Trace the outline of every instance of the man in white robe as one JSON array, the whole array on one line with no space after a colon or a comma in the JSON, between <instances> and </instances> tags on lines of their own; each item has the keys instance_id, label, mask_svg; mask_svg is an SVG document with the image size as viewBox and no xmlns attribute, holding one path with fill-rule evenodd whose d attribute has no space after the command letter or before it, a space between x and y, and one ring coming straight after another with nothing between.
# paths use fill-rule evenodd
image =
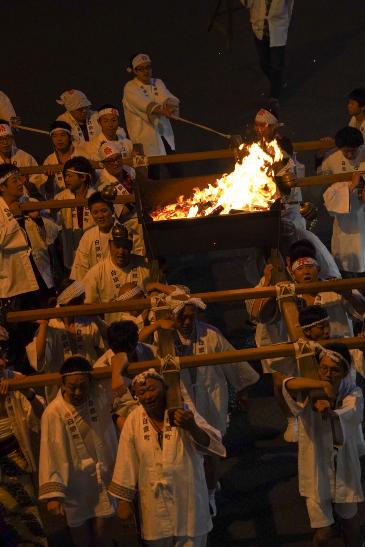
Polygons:
<instances>
[{"instance_id":1,"label":"man in white robe","mask_svg":"<svg viewBox=\"0 0 365 547\"><path fill-rule=\"evenodd\" d=\"M99 150L99 158L104 167L101 171L98 187L103 193L109 192L113 195L120 196L131 194L133 190L132 181L135 177L135 170L132 168L123 164L123 144L119 141L105 141L101 146ZM145 251L142 226L139 224L134 204L128 203L126 204L115 204L114 208L118 221L124 224L133 238L133 251L137 254L145 255Z\"/></svg>"},{"instance_id":2,"label":"man in white robe","mask_svg":"<svg viewBox=\"0 0 365 547\"><path fill-rule=\"evenodd\" d=\"M5 120L0 120L0 164L12 164L18 167L24 167L37 166L38 164L35 158L27 152L21 149L17 148L11 127ZM29 175L29 181L34 184L37 190L39 189L43 182L43 175L39 174Z\"/></svg>"},{"instance_id":3,"label":"man in white robe","mask_svg":"<svg viewBox=\"0 0 365 547\"><path fill-rule=\"evenodd\" d=\"M111 390L100 382L93 381L90 374L92 367L86 359L80 356L74 356L66 360L61 370L62 384L57 396L48 406L42 418L41 429L41 446L39 472L39 499L47 503L47 509L54 515L65 514L75 546L94 545L98 547L109 547L113 545L111 535L111 518L114 513L114 504L107 491L112 475L117 445L116 433L110 411L112 400Z\"/></svg>"},{"instance_id":4,"label":"man in white robe","mask_svg":"<svg viewBox=\"0 0 365 547\"><path fill-rule=\"evenodd\" d=\"M71 269L77 247L84 232L89 228L94 225L94 221L87 206L80 206L72 208L64 208L59 210L57 216L57 221L62 229L61 236L64 268ZM95 190L92 186L93 181L94 171L89 161L85 157L77 156L67 161L64 166L63 170L63 174L67 188L55 196L57 200L81 198L88 199Z\"/></svg>"},{"instance_id":5,"label":"man in white robe","mask_svg":"<svg viewBox=\"0 0 365 547\"><path fill-rule=\"evenodd\" d=\"M83 146L84 153L89 160L99 161L99 150L101 145L106 141L114 141L120 143L123 157L131 157L133 150L133 144L127 137L125 130L119 126L119 111L112 104L105 104L98 109L97 116L101 131L97 136Z\"/></svg>"},{"instance_id":6,"label":"man in white robe","mask_svg":"<svg viewBox=\"0 0 365 547\"><path fill-rule=\"evenodd\" d=\"M63 165L70 159L76 156L83 155L83 149L73 144L72 132L70 124L61 120L57 120L51 124L50 131L50 136L54 150L53 152L46 157L43 163L45 165ZM58 193L66 188L62 170L52 174L48 177L44 176L44 189L47 199L52 199Z\"/></svg>"},{"instance_id":7,"label":"man in white robe","mask_svg":"<svg viewBox=\"0 0 365 547\"><path fill-rule=\"evenodd\" d=\"M99 358L104 349L103 328L99 329L101 319L84 316L76 316L61 318L53 318L49 320L38 320L39 327L32 341L26 347L26 351L29 362L33 369L40 373L59 372L65 360L75 354L81 355L93 364ZM77 281L75 282L65 281L66 286L59 295L57 299L57 305L61 307L67 305L80 305L84 303L85 290L83 285ZM48 404L57 396L58 386L46 386L45 391Z\"/></svg>"},{"instance_id":8,"label":"man in white robe","mask_svg":"<svg viewBox=\"0 0 365 547\"><path fill-rule=\"evenodd\" d=\"M9 165L0 165L0 270L2 273L0 281L0 298L9 298L26 293L37 291L39 287L29 258L30 252L29 244L25 233L17 221L15 217L21 215L19 204L19 200L24 193L24 177L22 177L16 167Z\"/></svg>"},{"instance_id":9,"label":"man in white robe","mask_svg":"<svg viewBox=\"0 0 365 547\"><path fill-rule=\"evenodd\" d=\"M334 183L326 189L323 195L325 206L330 215L334 218L331 245L331 251L343 275L353 278L353 274L365 272L365 206L362 200L360 177L355 174L352 180ZM335 174L343 172L354 172L365 169L365 147L362 136L359 130L351 127L347 127L337 132L335 140L338 150L325 159L320 168L320 174Z\"/></svg>"},{"instance_id":10,"label":"man in white robe","mask_svg":"<svg viewBox=\"0 0 365 547\"><path fill-rule=\"evenodd\" d=\"M209 510L207 486L204 477L203 454L225 455L225 450L221 442L219 432L209 425L196 411L193 407L176 410L174 414L174 426L170 425L166 408L165 384L163 379L153 368L135 377L133 387L140 404L128 417L122 432L112 481L108 491L119 500L117 514L122 519L130 518L134 511L132 503L138 491L141 517L142 537L147 547L205 547L207 535L212 526Z\"/></svg>"},{"instance_id":11,"label":"man in white robe","mask_svg":"<svg viewBox=\"0 0 365 547\"><path fill-rule=\"evenodd\" d=\"M348 126L357 128L361 133L365 142L365 88L357 88L352 90L348 98L347 108L348 112L351 117Z\"/></svg>"},{"instance_id":12,"label":"man in white robe","mask_svg":"<svg viewBox=\"0 0 365 547\"><path fill-rule=\"evenodd\" d=\"M58 116L57 120L61 120L68 123L72 129L73 144L80 145L91 140L99 134L101 130L97 118L97 113L90 110L91 103L83 92L75 89L71 89L63 92L60 97L56 102L65 107L65 112Z\"/></svg>"},{"instance_id":13,"label":"man in white robe","mask_svg":"<svg viewBox=\"0 0 365 547\"><path fill-rule=\"evenodd\" d=\"M149 280L150 275L147 262L142 256L131 254L133 244L125 227L121 225L114 225L111 232L111 239L109 240L110 256L94 265L83 279L86 293L85 303L100 303L117 301L121 295L122 286L126 283L135 283L143 287ZM115 320L119 320L119 313L105 313L105 319L108 324Z\"/></svg>"},{"instance_id":14,"label":"man in white robe","mask_svg":"<svg viewBox=\"0 0 365 547\"><path fill-rule=\"evenodd\" d=\"M124 86L123 97L123 106L127 129L133 144L142 144L145 156L152 156L165 155L171 153L175 150L175 142L171 124L168 118L171 115L179 115L179 101L166 87L163 81L152 77L152 63L148 54L140 53L132 57L130 66L127 70L135 76ZM151 178L159 178L159 166L150 166L149 173ZM175 165L166 165L171 177L179 176Z\"/></svg>"},{"instance_id":15,"label":"man in white robe","mask_svg":"<svg viewBox=\"0 0 365 547\"><path fill-rule=\"evenodd\" d=\"M4 351L1 346L6 340L6 331L2 328L0 334L0 463L1 475L0 488L1 518L4 522L11 536L15 535L14 542L10 542L10 538L2 537L3 544L8 546L7 539L11 545L48 545L40 518L34 490L34 477L37 470L37 465L33 449L39 441L40 421L45 406L44 401L33 389L18 391L10 391L8 381L15 378L19 379L22 375L6 368L7 362Z\"/></svg>"},{"instance_id":16,"label":"man in white robe","mask_svg":"<svg viewBox=\"0 0 365 547\"><path fill-rule=\"evenodd\" d=\"M350 355L345 345L333 344L322 351L319 357L318 380L303 378L286 378L283 384L283 394L291 412L299 418L299 445L298 466L300 494L305 497L311 525L316 531L314 537L314 545L327 545L333 535L334 512L340 517L344 542L345 546L360 545L360 535L359 524L356 518L357 510L357 503L363 501L363 493L361 483L361 472L357 440L358 430L363 418L363 398L360 388L356 387L351 378L350 372ZM311 389L322 389L324 393L323 398L311 401L310 394ZM334 436L334 430L339 433Z\"/></svg>"}]
</instances>

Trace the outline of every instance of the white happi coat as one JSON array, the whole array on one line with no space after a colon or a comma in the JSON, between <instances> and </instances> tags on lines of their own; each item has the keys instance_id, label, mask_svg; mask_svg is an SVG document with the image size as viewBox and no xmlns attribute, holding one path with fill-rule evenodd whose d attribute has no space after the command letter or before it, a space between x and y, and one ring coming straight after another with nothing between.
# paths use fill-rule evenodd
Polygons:
<instances>
[{"instance_id":1,"label":"white happi coat","mask_svg":"<svg viewBox=\"0 0 365 547\"><path fill-rule=\"evenodd\" d=\"M161 136L165 138L172 150L175 149L174 135L172 129L170 121L164 116L150 116L150 110L153 104L162 105L169 99L173 99L176 103L180 103L178 99L170 93L162 80L152 78L150 85L145 85L136 78L124 85L123 102L124 112L128 133L133 143L142 143L144 148L144 154L148 156L165 155L166 151Z\"/></svg>"},{"instance_id":2,"label":"white happi coat","mask_svg":"<svg viewBox=\"0 0 365 547\"><path fill-rule=\"evenodd\" d=\"M101 232L98 226L95 225L88 229L82 236L77 249L71 271L70 278L74 280L82 281L84 277L91 268L98 263L109 256L110 252L109 242L111 230L107 233Z\"/></svg>"},{"instance_id":3,"label":"white happi coat","mask_svg":"<svg viewBox=\"0 0 365 547\"><path fill-rule=\"evenodd\" d=\"M10 100L6 94L2 91L0 91L0 118L9 122L12 117L16 117L16 113L12 104Z\"/></svg>"},{"instance_id":4,"label":"white happi coat","mask_svg":"<svg viewBox=\"0 0 365 547\"><path fill-rule=\"evenodd\" d=\"M10 161L5 161L1 155L0 158L0 164L8 163L14 165L18 167L22 167L37 166L38 164L36 160L32 155L25 151L21 149L17 148L15 144L13 144L11 154ZM29 180L39 189L43 183L44 179L44 175L40 174L29 175Z\"/></svg>"},{"instance_id":5,"label":"white happi coat","mask_svg":"<svg viewBox=\"0 0 365 547\"><path fill-rule=\"evenodd\" d=\"M54 287L54 281L51 267L51 263L48 246L52 245L58 236L60 229L61 229L53 220L46 217L42 217L44 228L44 234L35 221L29 217L25 217L25 227L31 246L31 253L35 264L44 281L48 288Z\"/></svg>"},{"instance_id":6,"label":"white happi coat","mask_svg":"<svg viewBox=\"0 0 365 547\"><path fill-rule=\"evenodd\" d=\"M31 251L24 232L10 211L4 199L0 197L0 298L8 298L28 292L38 290L38 286L29 257Z\"/></svg>"},{"instance_id":7,"label":"white happi coat","mask_svg":"<svg viewBox=\"0 0 365 547\"><path fill-rule=\"evenodd\" d=\"M229 364L210 367L200 367L192 369L185 369L181 371L181 379L191 399L197 410L205 420L223 434L227 427L228 405L228 381L237 392L259 380L259 374L246 362ZM177 355L197 355L235 350L232 346L216 328L200 321L196 321L196 332L195 341L187 345L179 343L179 337L178 332L175 347Z\"/></svg>"},{"instance_id":8,"label":"white happi coat","mask_svg":"<svg viewBox=\"0 0 365 547\"><path fill-rule=\"evenodd\" d=\"M83 233L89 228L95 224L87 205L83 209L83 224L81 229L78 224L77 209L75 208L70 208L60 209L57 214L57 221L62 229L61 235L63 252L63 261L66 268L71 269L74 258L74 256ZM75 195L68 189L66 189L55 196L55 199L59 200L68 199L75 199ZM94 188L89 187L87 190L86 199L95 192Z\"/></svg>"},{"instance_id":9,"label":"white happi coat","mask_svg":"<svg viewBox=\"0 0 365 547\"><path fill-rule=\"evenodd\" d=\"M42 417L41 426L41 444L39 470L39 500L46 500L56 498L60 499L64 505L68 525L72 527L81 525L88 519L96 517L108 517L114 514L113 502L106 490L111 480L117 447L117 438L110 411L112 396L108 389L102 384L93 383L86 405L84 424L90 434L84 439L78 425L80 417L77 408L65 403L60 389L55 399L47 407Z\"/></svg>"},{"instance_id":10,"label":"white happi coat","mask_svg":"<svg viewBox=\"0 0 365 547\"><path fill-rule=\"evenodd\" d=\"M250 19L253 31L256 37L260 40L263 38L264 24L265 19L268 19L270 39L270 47L286 46L288 30L292 13L294 2L294 0L272 0L268 15L266 16L267 9L265 0L241 0L241 3L246 7L250 9Z\"/></svg>"},{"instance_id":11,"label":"white happi coat","mask_svg":"<svg viewBox=\"0 0 365 547\"><path fill-rule=\"evenodd\" d=\"M99 150L101 145L108 140L104 134L101 131L98 135L88 142L85 142L83 146L83 153L89 160L94 161L100 161ZM122 127L119 127L116 133L118 142L121 146L121 153L123 157L131 157L133 150L133 145L132 141L128 139L124 130Z\"/></svg>"},{"instance_id":12,"label":"white happi coat","mask_svg":"<svg viewBox=\"0 0 365 547\"><path fill-rule=\"evenodd\" d=\"M130 263L122 269L115 265L112 261L110 257L108 257L92 267L82 280L85 287L85 303L104 303L117 301L122 284L133 282L139 285L144 286L149 280L150 273L146 262L144 258L140 256L131 254L130 257ZM105 321L109 324L122 318L123 312L109 313L105 315Z\"/></svg>"},{"instance_id":13,"label":"white happi coat","mask_svg":"<svg viewBox=\"0 0 365 547\"><path fill-rule=\"evenodd\" d=\"M338 182L331 185L323 194L324 202L326 208L330 215L334 218L331 245L332 253L338 264L341 270L351 272L365 272L365 205L358 196L357 190L351 192L348 186L348 182ZM365 169L365 164L364 162L362 168Z\"/></svg>"},{"instance_id":14,"label":"white happi coat","mask_svg":"<svg viewBox=\"0 0 365 547\"><path fill-rule=\"evenodd\" d=\"M365 118L359 125L358 123L355 116L352 116L350 120L348 125L351 127L357 128L362 133L364 141L365 143Z\"/></svg>"},{"instance_id":15,"label":"white happi coat","mask_svg":"<svg viewBox=\"0 0 365 547\"><path fill-rule=\"evenodd\" d=\"M104 347L103 341L99 330L96 324L88 317L75 317L75 333L72 333L67 330L62 319L53 318L49 322L47 327L45 352L42 362L37 360L36 339L37 333L34 339L26 347L27 356L30 364L37 372L41 373L58 372L66 359L76 354L84 356L90 363L94 363L99 357ZM55 398L58 390L58 386L45 386L47 402L49 402Z\"/></svg>"},{"instance_id":16,"label":"white happi coat","mask_svg":"<svg viewBox=\"0 0 365 547\"><path fill-rule=\"evenodd\" d=\"M112 482L109 487L109 492L117 498L132 501L138 491L141 514L142 534L143 539L150 541L171 537L188 536L192 538L206 534L213 528L209 511L208 494L203 465L203 454L215 454L225 457L225 450L222 444L219 432L207 424L205 420L192 408L197 425L210 436L210 444L206 448L195 443L189 433L181 428L170 427L166 412L163 436L163 446L161 450L157 438L157 434L142 406L138 406L127 418L121 434Z\"/></svg>"},{"instance_id":17,"label":"white happi coat","mask_svg":"<svg viewBox=\"0 0 365 547\"><path fill-rule=\"evenodd\" d=\"M85 138L81 128L79 124L75 119L70 112L66 111L57 117L57 121L63 121L67 123L71 126L71 131L73 143L77 145L81 145L85 142ZM86 122L87 130L89 138L89 142L101 132L101 128L98 122L98 112L90 112L90 115Z\"/></svg>"},{"instance_id":18,"label":"white happi coat","mask_svg":"<svg viewBox=\"0 0 365 547\"><path fill-rule=\"evenodd\" d=\"M341 381L335 407L335 411L338 416L344 439L344 445L334 449L330 418L325 421L320 413L314 411L308 397L303 402L299 396L297 402L286 387L287 379L283 385L283 395L291 412L299 418L299 456L298 460L299 474L299 490L301 495L319 501L330 500L335 503L350 503L362 501L363 497L358 448L358 430L363 418L363 399L361 389L354 385L349 375Z\"/></svg>"},{"instance_id":19,"label":"white happi coat","mask_svg":"<svg viewBox=\"0 0 365 547\"><path fill-rule=\"evenodd\" d=\"M33 452L31 437L31 433L40 434L40 421L34 413L30 403L20 391L9 391L6 397L5 404L6 411L11 424L12 431L17 440L23 454L28 463L30 469L33 473L37 471L37 466ZM5 368L1 376L9 379L13 379L21 376L20 374ZM37 394L37 398L40 403L44 404L44 400Z\"/></svg>"}]
</instances>

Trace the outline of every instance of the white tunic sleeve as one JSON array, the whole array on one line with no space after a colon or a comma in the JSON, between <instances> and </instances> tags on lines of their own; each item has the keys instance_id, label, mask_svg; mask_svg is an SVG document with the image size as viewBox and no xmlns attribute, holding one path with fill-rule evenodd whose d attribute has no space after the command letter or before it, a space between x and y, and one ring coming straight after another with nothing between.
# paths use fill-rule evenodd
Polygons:
<instances>
[{"instance_id":1,"label":"white tunic sleeve","mask_svg":"<svg viewBox=\"0 0 365 547\"><path fill-rule=\"evenodd\" d=\"M362 423L363 415L363 398L361 390L359 387L355 387L353 391L343 399L341 407L334 410L334 411L338 416L340 421L343 437L344 445L348 440L349 438L355 436L358 432L358 426Z\"/></svg>"},{"instance_id":2,"label":"white tunic sleeve","mask_svg":"<svg viewBox=\"0 0 365 547\"><path fill-rule=\"evenodd\" d=\"M90 269L90 260L89 262L90 250L88 244L88 236L87 231L82 237L78 246L73 263L70 276L72 280L82 281L83 279Z\"/></svg>"},{"instance_id":3,"label":"white tunic sleeve","mask_svg":"<svg viewBox=\"0 0 365 547\"><path fill-rule=\"evenodd\" d=\"M331 185L323 194L324 204L327 210L331 214L346 214L350 212L350 196L349 187L347 182L338 182Z\"/></svg>"},{"instance_id":4,"label":"white tunic sleeve","mask_svg":"<svg viewBox=\"0 0 365 547\"><path fill-rule=\"evenodd\" d=\"M61 417L53 413L50 413L46 410L42 417L41 426L41 439L39 469L39 499L44 500L55 498L65 498L69 480L69 460L70 456L67 451L67 441L66 434Z\"/></svg>"},{"instance_id":5,"label":"white tunic sleeve","mask_svg":"<svg viewBox=\"0 0 365 547\"><path fill-rule=\"evenodd\" d=\"M100 303L100 297L98 289L98 282L97 282L99 271L96 265L88 271L88 272L83 279L83 283L85 288L85 303Z\"/></svg>"},{"instance_id":6,"label":"white tunic sleeve","mask_svg":"<svg viewBox=\"0 0 365 547\"><path fill-rule=\"evenodd\" d=\"M117 498L129 501L133 501L137 492L137 486L139 474L139 458L135 444L135 436L139 430L138 428L139 424L135 424L134 413L130 414L125 423L120 437L118 449L112 481L108 489L110 494Z\"/></svg>"},{"instance_id":7,"label":"white tunic sleeve","mask_svg":"<svg viewBox=\"0 0 365 547\"><path fill-rule=\"evenodd\" d=\"M248 362L242 362L238 363L221 365L227 379L235 390L239 391L250 385L254 384L259 380L260 376L251 366ZM218 352L231 351L235 349L221 333L218 333L218 346L216 350Z\"/></svg>"}]
</instances>

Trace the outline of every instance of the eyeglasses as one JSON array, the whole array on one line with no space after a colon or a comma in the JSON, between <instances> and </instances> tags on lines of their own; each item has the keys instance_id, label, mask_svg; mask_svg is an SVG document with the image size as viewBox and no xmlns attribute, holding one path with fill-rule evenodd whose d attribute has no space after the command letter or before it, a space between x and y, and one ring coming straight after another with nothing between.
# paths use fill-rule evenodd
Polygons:
<instances>
[{"instance_id":1,"label":"eyeglasses","mask_svg":"<svg viewBox=\"0 0 365 547\"><path fill-rule=\"evenodd\" d=\"M342 369L339 367L330 367L325 365L321 365L320 364L319 369L323 374L328 374L335 376L339 375L342 373Z\"/></svg>"},{"instance_id":2,"label":"eyeglasses","mask_svg":"<svg viewBox=\"0 0 365 547\"><path fill-rule=\"evenodd\" d=\"M122 162L123 159L122 156L117 156L119 157L108 159L103 161L103 163L107 165L111 165L115 163L119 163Z\"/></svg>"},{"instance_id":3,"label":"eyeglasses","mask_svg":"<svg viewBox=\"0 0 365 547\"><path fill-rule=\"evenodd\" d=\"M147 65L143 66L140 66L135 68L135 71L138 72L146 72L152 69L152 65Z\"/></svg>"}]
</instances>

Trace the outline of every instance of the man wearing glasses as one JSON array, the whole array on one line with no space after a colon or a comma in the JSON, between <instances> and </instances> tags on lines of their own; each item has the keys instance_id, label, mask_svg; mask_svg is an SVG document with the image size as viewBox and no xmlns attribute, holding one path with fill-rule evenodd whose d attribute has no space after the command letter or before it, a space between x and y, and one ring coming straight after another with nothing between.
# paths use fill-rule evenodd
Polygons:
<instances>
[{"instance_id":1,"label":"man wearing glasses","mask_svg":"<svg viewBox=\"0 0 365 547\"><path fill-rule=\"evenodd\" d=\"M144 148L144 154L148 156L166 155L174 152L175 148L174 134L168 116L178 115L179 105L179 99L172 95L161 79L152 78L152 65L150 57L146 54L140 53L131 57L130 65L127 70L135 76L124 86L123 105L127 129L133 143L141 143ZM180 175L180 168L175 164L167 164L167 168L171 177L176 177ZM155 179L160 179L159 165L149 167L149 177Z\"/></svg>"}]
</instances>

